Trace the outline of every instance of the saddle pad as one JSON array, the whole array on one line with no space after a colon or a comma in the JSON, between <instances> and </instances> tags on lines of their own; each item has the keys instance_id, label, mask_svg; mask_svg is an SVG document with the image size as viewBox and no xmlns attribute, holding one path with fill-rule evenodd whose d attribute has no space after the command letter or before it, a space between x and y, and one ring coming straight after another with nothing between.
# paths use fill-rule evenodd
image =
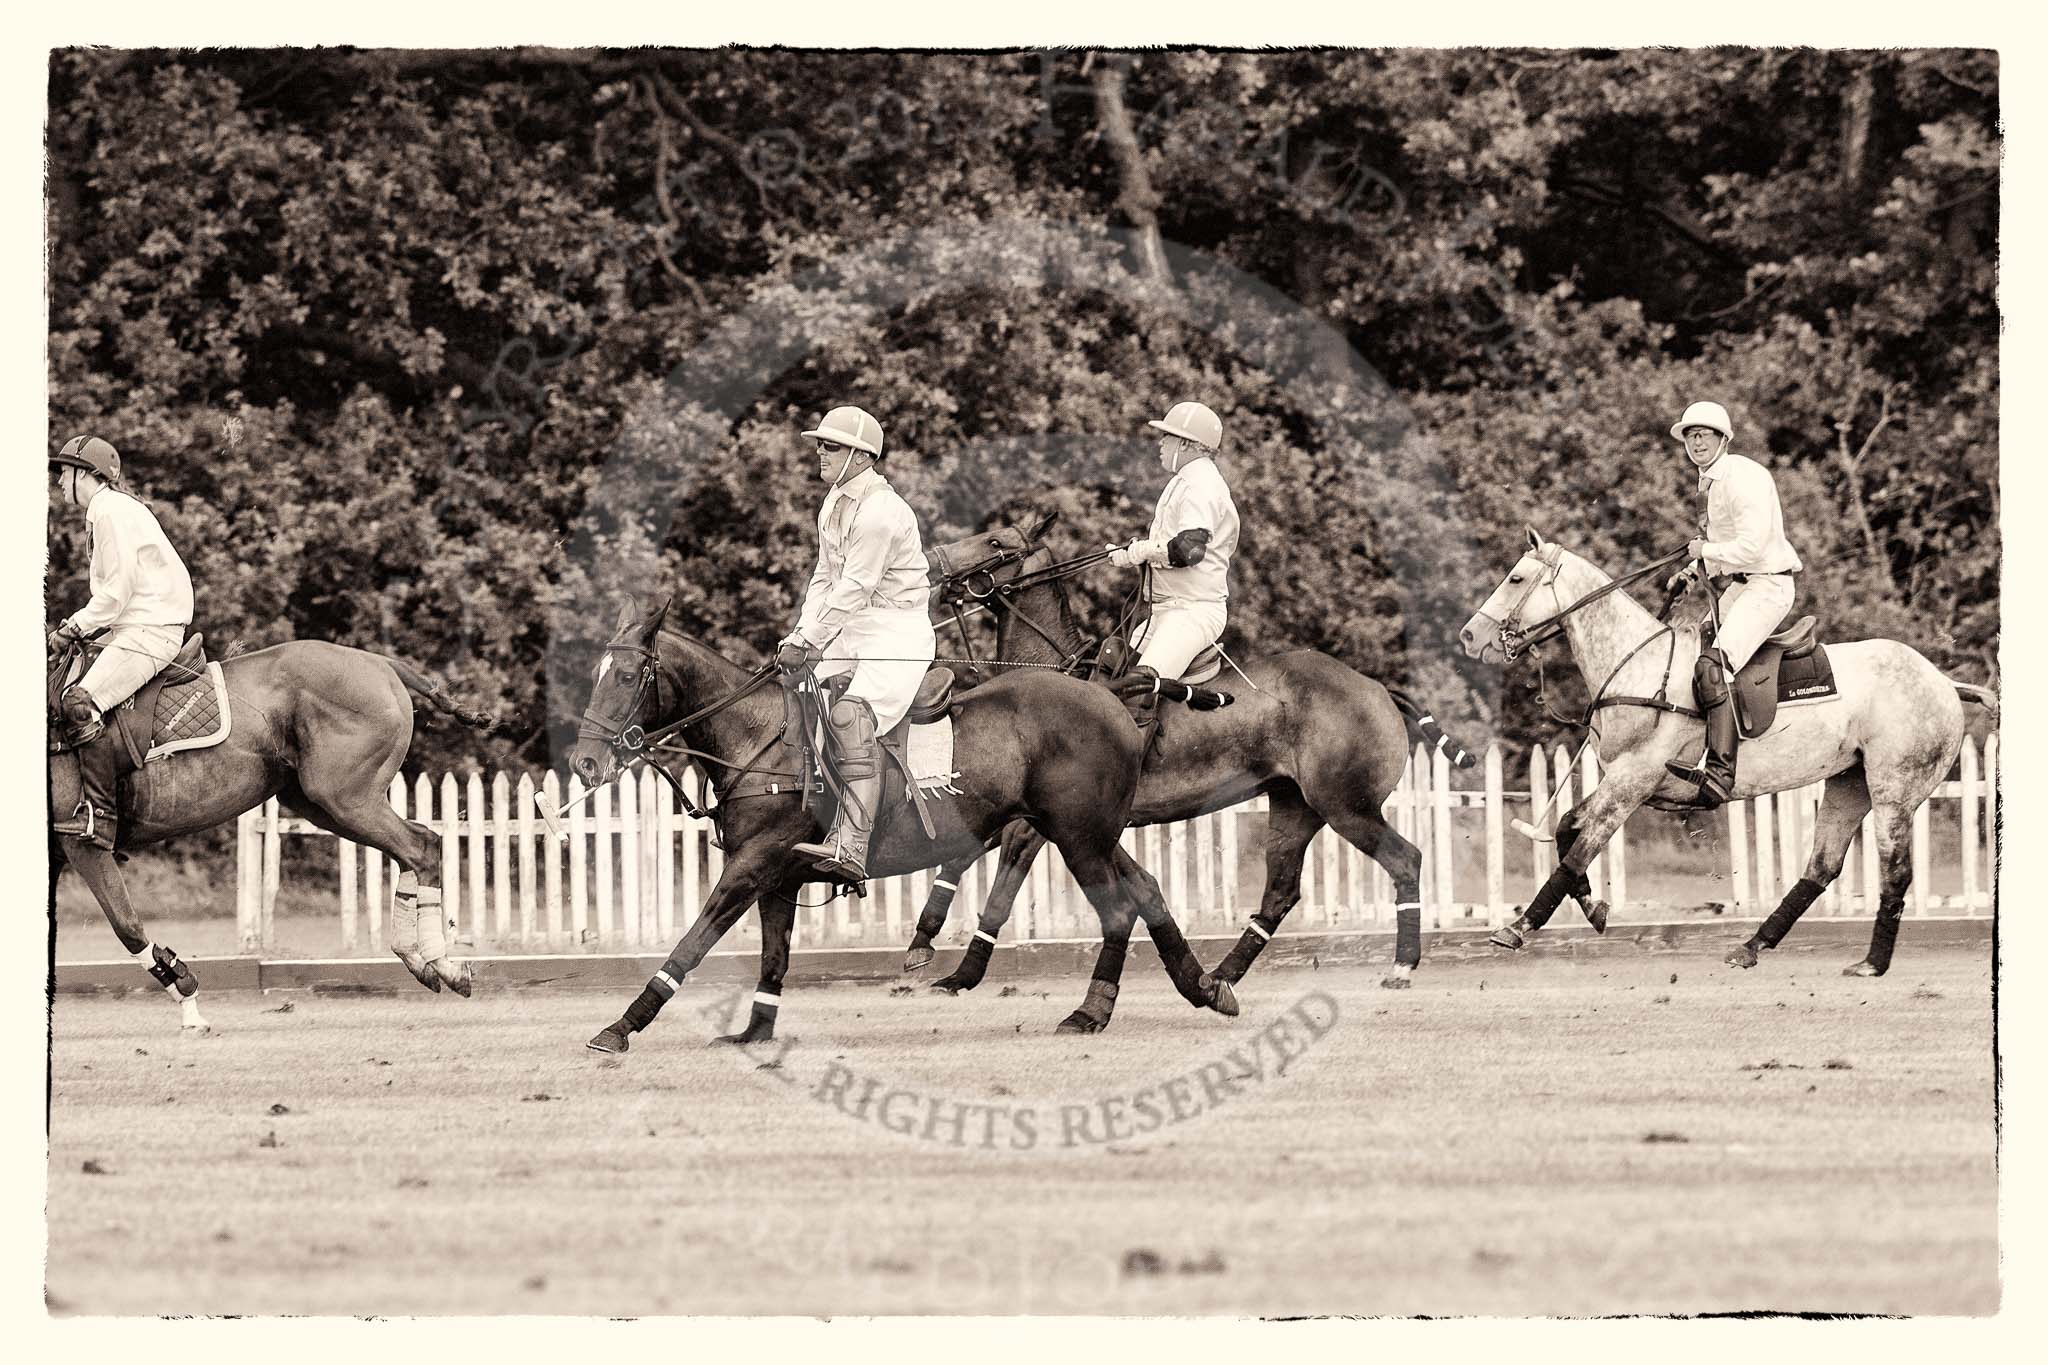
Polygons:
<instances>
[{"instance_id":1,"label":"saddle pad","mask_svg":"<svg viewBox=\"0 0 2048 1365\"><path fill-rule=\"evenodd\" d=\"M229 736L233 719L220 663L208 662L201 678L166 686L158 694L152 745L144 761L152 761L175 753L218 745Z\"/></svg>"},{"instance_id":2,"label":"saddle pad","mask_svg":"<svg viewBox=\"0 0 2048 1365\"><path fill-rule=\"evenodd\" d=\"M1761 669L1754 673L1748 668L1738 675L1734 690L1741 733L1746 737L1756 737L1770 728L1780 707L1823 702L1837 698L1838 692L1826 646L1816 644L1811 654L1779 661L1775 692L1766 695Z\"/></svg>"},{"instance_id":3,"label":"saddle pad","mask_svg":"<svg viewBox=\"0 0 2048 1365\"><path fill-rule=\"evenodd\" d=\"M960 774L953 768L953 723L948 715L935 723L910 726L906 756L913 776L919 788L927 794L961 794L953 782Z\"/></svg>"}]
</instances>

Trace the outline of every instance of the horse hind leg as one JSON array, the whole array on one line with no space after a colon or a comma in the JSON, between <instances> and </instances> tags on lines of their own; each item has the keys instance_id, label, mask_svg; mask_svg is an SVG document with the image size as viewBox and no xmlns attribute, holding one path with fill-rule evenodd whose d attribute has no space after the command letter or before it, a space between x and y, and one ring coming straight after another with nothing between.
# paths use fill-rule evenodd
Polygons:
<instances>
[{"instance_id":1,"label":"horse hind leg","mask_svg":"<svg viewBox=\"0 0 2048 1365\"><path fill-rule=\"evenodd\" d=\"M134 911L112 852L83 839L62 837L60 846L65 860L76 869L87 884L125 950L180 1007L182 1031L195 1036L211 1033L211 1028L199 1010L197 978L172 949L152 942ZM55 885L55 863L53 859L52 891Z\"/></svg>"},{"instance_id":2,"label":"horse hind leg","mask_svg":"<svg viewBox=\"0 0 2048 1365\"><path fill-rule=\"evenodd\" d=\"M1808 908L1840 874L1849 845L1870 806L1868 788L1860 765L1827 779L1815 829L1813 849L1804 876L1790 888L1778 906L1747 941L1731 950L1724 959L1731 967L1746 968L1755 967L1760 953L1776 947Z\"/></svg>"},{"instance_id":3,"label":"horse hind leg","mask_svg":"<svg viewBox=\"0 0 2048 1365\"><path fill-rule=\"evenodd\" d=\"M352 841L378 848L400 865L389 916L388 946L415 979L437 993L445 987L466 998L473 993L472 964L449 959L451 922L447 919L439 877L437 837L432 829L400 817L379 793L344 803L322 800L313 792L290 792L291 804L315 824Z\"/></svg>"},{"instance_id":4,"label":"horse hind leg","mask_svg":"<svg viewBox=\"0 0 2048 1365\"><path fill-rule=\"evenodd\" d=\"M1422 856L1419 848L1392 828L1377 811L1357 810L1333 814L1329 823L1339 834L1384 867L1394 884L1396 901L1396 944L1394 969L1380 983L1384 989L1409 989L1413 974L1421 961L1421 910L1420 887Z\"/></svg>"},{"instance_id":5,"label":"horse hind leg","mask_svg":"<svg viewBox=\"0 0 2048 1365\"><path fill-rule=\"evenodd\" d=\"M1881 885L1870 945L1866 958L1842 970L1845 976L1881 977L1889 970L1904 910L1904 901L1912 879L1910 843L1913 807L1879 804L1877 810L1877 836Z\"/></svg>"}]
</instances>

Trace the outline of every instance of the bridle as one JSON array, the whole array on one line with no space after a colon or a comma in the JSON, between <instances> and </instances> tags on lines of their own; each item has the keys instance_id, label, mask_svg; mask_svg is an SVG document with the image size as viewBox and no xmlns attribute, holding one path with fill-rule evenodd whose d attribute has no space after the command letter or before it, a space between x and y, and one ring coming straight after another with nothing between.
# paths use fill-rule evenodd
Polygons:
<instances>
[{"instance_id":1,"label":"bridle","mask_svg":"<svg viewBox=\"0 0 2048 1365\"><path fill-rule=\"evenodd\" d=\"M653 768L673 789L691 818L705 818L713 812L698 805L669 768L655 755L656 751L694 759L732 772L734 781L753 770L753 766L783 735L779 728L743 763L736 764L717 755L682 744L669 743L669 738L726 710L760 690L777 673L773 660L758 668L725 695L679 719L650 730L633 718L640 715L651 687L654 705L658 711L662 697L658 652L650 646L624 642L608 643L600 660L619 652L639 656L639 671L626 704L606 708L608 714L593 716L588 709L578 722L578 739L605 744L624 768L641 762Z\"/></svg>"},{"instance_id":2,"label":"bridle","mask_svg":"<svg viewBox=\"0 0 2048 1365\"><path fill-rule=\"evenodd\" d=\"M1611 581L1566 606L1555 587L1561 571L1563 548L1553 543L1533 551L1546 572L1532 579L1500 623L1496 634L1507 664L1527 653L1537 660L1539 704L1550 719L1566 726L1590 726L1594 713L1607 706L1638 706L1696 717L1699 712L1670 703L1666 694L1670 681L1670 664L1678 643L1675 630L1664 621L1677 599L1672 596L1658 617L1661 626L1627 653L1606 678L1581 717L1560 716L1549 704L1547 682L1540 646L1563 634L1566 619L1604 597L1685 561L1686 552L1682 549ZM1642 650L1661 636L1670 638L1670 652L1657 697L1607 696L1607 689ZM1551 588L1554 613L1531 626L1523 627L1519 620L1537 589L1547 586Z\"/></svg>"},{"instance_id":3,"label":"bridle","mask_svg":"<svg viewBox=\"0 0 2048 1365\"><path fill-rule=\"evenodd\" d=\"M1030 589L1068 577L1107 558L1108 551L1098 551L998 581L994 573L1025 562L1043 548L1034 541L1018 547L1006 547L967 570L950 569L944 548L934 552L942 575L935 589L941 605L949 608L960 631L969 668L981 682L984 667L1003 666L1004 660L981 660L975 656L972 636L966 629L964 608L971 602L974 608L1006 611L1042 638L1061 660L1055 667L1069 673L1079 666L1095 641L1084 638L1077 644L1064 643L1058 634L1021 607L1017 599Z\"/></svg>"}]
</instances>

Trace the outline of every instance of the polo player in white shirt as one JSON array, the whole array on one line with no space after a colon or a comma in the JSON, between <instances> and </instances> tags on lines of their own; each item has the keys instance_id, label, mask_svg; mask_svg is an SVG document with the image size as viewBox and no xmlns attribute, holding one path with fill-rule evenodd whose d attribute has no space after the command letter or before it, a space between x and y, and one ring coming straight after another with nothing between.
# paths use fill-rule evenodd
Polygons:
<instances>
[{"instance_id":1,"label":"polo player in white shirt","mask_svg":"<svg viewBox=\"0 0 2048 1365\"><path fill-rule=\"evenodd\" d=\"M52 630L47 642L52 651L104 628L101 653L81 680L67 688L60 701L69 743L79 750L83 790L79 809L55 825L55 831L113 849L117 830L113 740L102 740L106 716L175 659L193 615L193 590L188 571L149 508L119 488L122 461L114 447L97 437L75 437L50 459L54 491L68 504L81 508L91 528L90 602Z\"/></svg>"},{"instance_id":2,"label":"polo player in white shirt","mask_svg":"<svg viewBox=\"0 0 2048 1365\"><path fill-rule=\"evenodd\" d=\"M1164 419L1146 423L1161 434L1158 458L1172 476L1160 495L1148 534L1123 546L1110 546L1109 562L1116 567L1150 566L1150 616L1130 642L1139 652L1132 672L1148 672L1159 679L1179 679L1198 655L1221 638L1227 619L1228 567L1239 541L1239 518L1227 484L1213 457L1221 445L1222 429L1218 415L1200 402L1174 404ZM1156 717L1156 696L1147 704L1134 695L1126 698L1141 729L1148 729Z\"/></svg>"},{"instance_id":3,"label":"polo player in white shirt","mask_svg":"<svg viewBox=\"0 0 2048 1365\"><path fill-rule=\"evenodd\" d=\"M1785 536L1781 505L1773 476L1763 465L1731 451L1732 423L1720 403L1694 402L1670 430L1699 472L1699 491L1706 495L1705 535L1687 543L1689 564L1669 581L1668 588L1692 587L1702 562L1719 597L1715 647L1703 650L1695 666L1695 690L1706 722L1707 748L1698 766L1672 759L1667 766L1673 774L1698 785L1701 807L1711 807L1730 800L1734 787L1736 752L1739 736L1730 682L1790 613L1795 595L1793 576L1804 566Z\"/></svg>"},{"instance_id":4,"label":"polo player in white shirt","mask_svg":"<svg viewBox=\"0 0 2048 1365\"><path fill-rule=\"evenodd\" d=\"M884 783L879 739L905 718L937 649L930 618L927 567L915 513L876 468L883 457L883 431L874 417L858 407L842 406L829 411L817 427L801 434L816 441L819 478L831 486L819 514L819 552L797 625L780 644L776 662L791 676L816 661L819 681L851 673L844 692L831 705L826 720L839 746L838 772L845 791L828 841L794 846L818 868L850 881L863 881L869 843Z\"/></svg>"}]
</instances>

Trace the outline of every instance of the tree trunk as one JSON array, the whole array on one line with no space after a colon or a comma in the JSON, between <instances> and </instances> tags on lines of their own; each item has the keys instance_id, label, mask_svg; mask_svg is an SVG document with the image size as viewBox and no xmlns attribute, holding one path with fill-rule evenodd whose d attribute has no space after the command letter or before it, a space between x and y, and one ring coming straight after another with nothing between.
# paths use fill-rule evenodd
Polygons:
<instances>
[{"instance_id":1,"label":"tree trunk","mask_svg":"<svg viewBox=\"0 0 2048 1365\"><path fill-rule=\"evenodd\" d=\"M1120 184L1119 207L1136 230L1140 273L1152 283L1171 288L1174 281L1166 260L1156 214L1160 201L1144 162L1124 99L1124 69L1114 61L1099 61L1091 72L1098 122L1117 168Z\"/></svg>"}]
</instances>

